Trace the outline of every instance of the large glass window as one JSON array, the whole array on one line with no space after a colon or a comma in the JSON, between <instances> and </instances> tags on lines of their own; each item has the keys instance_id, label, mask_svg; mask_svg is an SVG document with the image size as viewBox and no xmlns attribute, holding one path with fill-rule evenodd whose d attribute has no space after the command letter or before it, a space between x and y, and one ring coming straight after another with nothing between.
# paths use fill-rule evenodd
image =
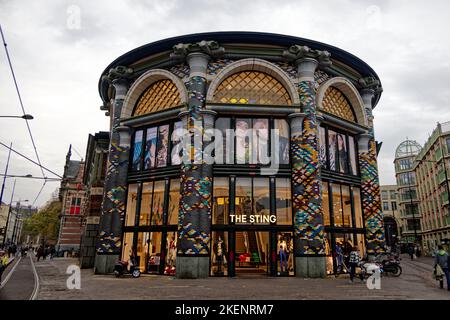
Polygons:
<instances>
[{"instance_id":1,"label":"large glass window","mask_svg":"<svg viewBox=\"0 0 450 320\"><path fill-rule=\"evenodd\" d=\"M180 178L170 179L169 203L168 210L168 217L167 221L168 225L177 225L178 223L179 208L180 196Z\"/></svg>"},{"instance_id":2,"label":"large glass window","mask_svg":"<svg viewBox=\"0 0 450 320\"><path fill-rule=\"evenodd\" d=\"M166 242L166 266L164 272L164 274L169 275L175 275L176 267L176 256L177 240L177 236L176 232L169 232L167 233Z\"/></svg>"},{"instance_id":3,"label":"large glass window","mask_svg":"<svg viewBox=\"0 0 450 320\"><path fill-rule=\"evenodd\" d=\"M344 227L352 227L351 203L350 191L350 187L345 185L341 185L342 201L343 215Z\"/></svg>"},{"instance_id":4,"label":"large glass window","mask_svg":"<svg viewBox=\"0 0 450 320\"><path fill-rule=\"evenodd\" d=\"M122 255L121 259L124 261L129 261L133 251L133 243L134 233L130 232L126 233L124 233L123 238L123 242Z\"/></svg>"},{"instance_id":5,"label":"large glass window","mask_svg":"<svg viewBox=\"0 0 450 320\"><path fill-rule=\"evenodd\" d=\"M250 217L252 213L252 178L244 178L238 177L240 178L236 178L235 204L235 213L234 222L232 218L232 222L239 224L240 223L249 223Z\"/></svg>"},{"instance_id":6,"label":"large glass window","mask_svg":"<svg viewBox=\"0 0 450 320\"><path fill-rule=\"evenodd\" d=\"M270 205L269 178L245 178L240 178L236 178L236 190L235 207L236 213L231 221L237 224L270 224Z\"/></svg>"},{"instance_id":7,"label":"large glass window","mask_svg":"<svg viewBox=\"0 0 450 320\"><path fill-rule=\"evenodd\" d=\"M160 232L151 232L148 237L146 241L146 245L148 249L147 270L148 272L152 272L159 273L159 269L161 262L161 247L162 233Z\"/></svg>"},{"instance_id":8,"label":"large glass window","mask_svg":"<svg viewBox=\"0 0 450 320\"><path fill-rule=\"evenodd\" d=\"M173 165L177 165L181 164L182 160L183 150L183 145L182 141L183 135L182 121L179 121L174 123L174 127L172 137L173 145L171 155L171 164Z\"/></svg>"},{"instance_id":9,"label":"large glass window","mask_svg":"<svg viewBox=\"0 0 450 320\"><path fill-rule=\"evenodd\" d=\"M147 128L146 139L146 145L144 161L144 169L148 169L156 167L155 166L156 160L156 156L157 134L157 127Z\"/></svg>"},{"instance_id":10,"label":"large glass window","mask_svg":"<svg viewBox=\"0 0 450 320\"><path fill-rule=\"evenodd\" d=\"M270 219L269 221L270 213L270 201L269 194L270 196L269 187L269 178L253 178L253 185L254 211L253 209L254 217L254 224L270 224ZM249 222L252 222L251 218Z\"/></svg>"},{"instance_id":11,"label":"large glass window","mask_svg":"<svg viewBox=\"0 0 450 320\"><path fill-rule=\"evenodd\" d=\"M233 150L233 140L231 137L230 123L231 118L218 118L215 123L215 128L221 132L222 136L222 141L216 141L215 146L215 162L218 164L231 163L233 158L232 154ZM215 137L216 140L221 137Z\"/></svg>"},{"instance_id":12,"label":"large glass window","mask_svg":"<svg viewBox=\"0 0 450 320\"><path fill-rule=\"evenodd\" d=\"M275 200L277 220L277 224L282 225L292 225L292 212L291 189L291 183L290 178L276 178L276 186L275 190L276 190Z\"/></svg>"},{"instance_id":13,"label":"large glass window","mask_svg":"<svg viewBox=\"0 0 450 320\"><path fill-rule=\"evenodd\" d=\"M236 132L235 130L236 138L236 164L248 164L250 160L250 156L252 147L251 141L252 137L250 133L251 125L251 119L236 119Z\"/></svg>"},{"instance_id":14,"label":"large glass window","mask_svg":"<svg viewBox=\"0 0 450 320\"><path fill-rule=\"evenodd\" d=\"M125 226L133 226L135 225L135 221L137 205L137 201L138 185L136 184L130 184L128 188L127 206L126 211L126 217Z\"/></svg>"},{"instance_id":15,"label":"large glass window","mask_svg":"<svg viewBox=\"0 0 450 320\"><path fill-rule=\"evenodd\" d=\"M168 152L169 146L169 125L164 125L159 127L158 134L158 144L157 163L157 167L163 167L167 165Z\"/></svg>"},{"instance_id":16,"label":"large glass window","mask_svg":"<svg viewBox=\"0 0 450 320\"><path fill-rule=\"evenodd\" d=\"M143 226L147 226L150 225L150 220L152 203L153 187L153 182L147 182L143 184L141 196L141 206L139 220L139 225Z\"/></svg>"},{"instance_id":17,"label":"large glass window","mask_svg":"<svg viewBox=\"0 0 450 320\"><path fill-rule=\"evenodd\" d=\"M229 206L229 179L226 177L214 177L213 197L212 220L213 224L228 224Z\"/></svg>"},{"instance_id":18,"label":"large glass window","mask_svg":"<svg viewBox=\"0 0 450 320\"><path fill-rule=\"evenodd\" d=\"M343 215L341 199L340 185L336 184L332 183L334 184L331 184L332 188L332 196L333 210L334 226L337 227L343 227L344 225L343 219Z\"/></svg>"},{"instance_id":19,"label":"large glass window","mask_svg":"<svg viewBox=\"0 0 450 320\"><path fill-rule=\"evenodd\" d=\"M352 187L355 215L355 227L358 228L362 228L365 226L364 225L361 200L360 188L356 187Z\"/></svg>"},{"instance_id":20,"label":"large glass window","mask_svg":"<svg viewBox=\"0 0 450 320\"><path fill-rule=\"evenodd\" d=\"M253 136L251 140L252 149L252 154L251 163L254 164L258 163L265 164L270 164L269 157L269 124L268 119L253 119Z\"/></svg>"},{"instance_id":21,"label":"large glass window","mask_svg":"<svg viewBox=\"0 0 450 320\"><path fill-rule=\"evenodd\" d=\"M330 216L329 199L328 186L329 186L328 182L323 182L322 185L322 199L323 219L323 225L325 226L329 226L331 225Z\"/></svg>"},{"instance_id":22,"label":"large glass window","mask_svg":"<svg viewBox=\"0 0 450 320\"><path fill-rule=\"evenodd\" d=\"M294 259L293 232L281 232L277 234L277 275L292 276L294 275Z\"/></svg>"},{"instance_id":23,"label":"large glass window","mask_svg":"<svg viewBox=\"0 0 450 320\"><path fill-rule=\"evenodd\" d=\"M326 159L326 135L325 130L324 128L320 126L319 129L319 161L322 166L325 167L327 166Z\"/></svg>"},{"instance_id":24,"label":"large glass window","mask_svg":"<svg viewBox=\"0 0 450 320\"><path fill-rule=\"evenodd\" d=\"M165 182L164 180L158 180L160 181L155 181L154 186L153 198L152 207L152 211L151 224L154 225L162 225L163 223L164 198Z\"/></svg>"}]
</instances>

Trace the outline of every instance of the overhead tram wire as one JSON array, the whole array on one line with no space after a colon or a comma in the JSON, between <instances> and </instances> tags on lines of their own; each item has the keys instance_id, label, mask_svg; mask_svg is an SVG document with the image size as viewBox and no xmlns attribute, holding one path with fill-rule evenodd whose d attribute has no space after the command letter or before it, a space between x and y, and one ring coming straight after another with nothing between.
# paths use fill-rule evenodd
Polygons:
<instances>
[{"instance_id":1,"label":"overhead tram wire","mask_svg":"<svg viewBox=\"0 0 450 320\"><path fill-rule=\"evenodd\" d=\"M23 115L26 115L25 108L23 105L22 97L20 94L19 86L17 83L16 75L15 75L8 49L2 27L0 24L0 32L2 36L3 45L5 48L6 56L8 60L9 67L14 81L14 84L16 88L17 95L19 98L20 105L22 109ZM37 151L36 145L34 141L33 135L31 132L30 124L28 123L28 119L25 119L27 125L28 133L30 134L31 142L33 145L34 151L36 155L36 158L38 162L41 169L42 177L46 178L45 177L44 171L42 167L41 160Z\"/></svg>"},{"instance_id":2,"label":"overhead tram wire","mask_svg":"<svg viewBox=\"0 0 450 320\"><path fill-rule=\"evenodd\" d=\"M41 169L45 170L62 179L63 177L60 175L42 165L33 160L28 157L17 151L0 141L0 145L1 145L9 149L16 154L22 157L36 165L40 167L41 167ZM44 176L46 175L44 175L43 179L47 179L49 178Z\"/></svg>"},{"instance_id":3,"label":"overhead tram wire","mask_svg":"<svg viewBox=\"0 0 450 320\"><path fill-rule=\"evenodd\" d=\"M39 197L45 186L47 182L47 180L44 180L43 184L40 190L37 195L32 204L33 207Z\"/></svg>"}]
</instances>

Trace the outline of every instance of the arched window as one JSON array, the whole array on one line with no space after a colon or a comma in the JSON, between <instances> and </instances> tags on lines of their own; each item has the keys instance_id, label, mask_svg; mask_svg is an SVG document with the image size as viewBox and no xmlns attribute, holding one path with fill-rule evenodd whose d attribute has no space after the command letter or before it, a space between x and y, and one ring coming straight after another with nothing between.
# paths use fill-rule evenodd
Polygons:
<instances>
[{"instance_id":1,"label":"arched window","mask_svg":"<svg viewBox=\"0 0 450 320\"><path fill-rule=\"evenodd\" d=\"M133 116L137 116L155 112L170 108L175 107L181 104L180 95L176 86L171 80L167 79L163 79L155 82L148 87L139 99L134 111Z\"/></svg>"},{"instance_id":2,"label":"arched window","mask_svg":"<svg viewBox=\"0 0 450 320\"><path fill-rule=\"evenodd\" d=\"M288 92L282 84L275 78L263 72L251 71L243 71L230 76L221 82L214 94L212 102L219 103L242 104L280 105L291 105L292 101Z\"/></svg>"},{"instance_id":3,"label":"arched window","mask_svg":"<svg viewBox=\"0 0 450 320\"><path fill-rule=\"evenodd\" d=\"M340 118L353 122L357 122L355 115L351 106L344 94L339 90L335 88L330 86L326 91L323 99L321 109L326 112L334 115Z\"/></svg>"}]
</instances>

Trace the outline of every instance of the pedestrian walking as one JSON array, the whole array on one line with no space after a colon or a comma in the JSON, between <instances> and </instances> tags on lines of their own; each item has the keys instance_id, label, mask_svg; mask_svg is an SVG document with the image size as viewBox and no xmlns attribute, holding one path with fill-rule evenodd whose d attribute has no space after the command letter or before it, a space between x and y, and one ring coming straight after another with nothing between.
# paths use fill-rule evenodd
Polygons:
<instances>
[{"instance_id":1,"label":"pedestrian walking","mask_svg":"<svg viewBox=\"0 0 450 320\"><path fill-rule=\"evenodd\" d=\"M415 253L418 259L419 257L420 259L421 253L421 251L420 246L417 246L416 248L416 252Z\"/></svg>"},{"instance_id":2,"label":"pedestrian walking","mask_svg":"<svg viewBox=\"0 0 450 320\"><path fill-rule=\"evenodd\" d=\"M39 261L42 256L43 258L44 252L44 250L42 246L40 246L37 251L36 258L37 256L37 261Z\"/></svg>"},{"instance_id":3,"label":"pedestrian walking","mask_svg":"<svg viewBox=\"0 0 450 320\"><path fill-rule=\"evenodd\" d=\"M447 288L449 292L450 290L450 281L449 268L450 266L449 255L444 249L442 245L438 245L438 251L435 258L434 274L436 275L436 279L440 281L440 287L443 288L443 275L445 275L447 283Z\"/></svg>"},{"instance_id":4,"label":"pedestrian walking","mask_svg":"<svg viewBox=\"0 0 450 320\"><path fill-rule=\"evenodd\" d=\"M53 259L56 253L55 247L53 246L52 245L50 252L50 259Z\"/></svg>"},{"instance_id":5,"label":"pedestrian walking","mask_svg":"<svg viewBox=\"0 0 450 320\"><path fill-rule=\"evenodd\" d=\"M407 251L410 256L411 260L415 259L414 258L414 248L413 246L409 246L408 249L408 251Z\"/></svg>"},{"instance_id":6,"label":"pedestrian walking","mask_svg":"<svg viewBox=\"0 0 450 320\"><path fill-rule=\"evenodd\" d=\"M352 283L356 273L356 268L359 264L361 262L361 258L358 247L356 246L355 245L350 253L349 259L350 275L350 281L348 282ZM363 280L363 276L361 272L359 276L362 283Z\"/></svg>"}]
</instances>

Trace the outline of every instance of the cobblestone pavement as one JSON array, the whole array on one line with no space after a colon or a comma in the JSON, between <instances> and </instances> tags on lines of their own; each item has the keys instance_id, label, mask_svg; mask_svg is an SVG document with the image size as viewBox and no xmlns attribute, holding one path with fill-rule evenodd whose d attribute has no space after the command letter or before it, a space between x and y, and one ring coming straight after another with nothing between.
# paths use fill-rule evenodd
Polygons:
<instances>
[{"instance_id":1,"label":"cobblestone pavement","mask_svg":"<svg viewBox=\"0 0 450 320\"><path fill-rule=\"evenodd\" d=\"M94 275L92 269L81 269L81 290L69 290L66 286L67 275L66 270L70 264L77 264L77 260L69 258L56 258L37 262L36 266L40 279L40 291L37 299L155 299L171 299L178 300L199 298L204 299L231 299L235 300L258 299L272 299L276 300L301 299L313 300L318 299L437 299L450 299L450 292L438 288L437 282L431 279L432 265L419 259L414 261L402 260L403 274L399 277L382 277L381 290L368 290L365 284L358 283L348 284L348 276L343 275L338 278L331 277L324 279L281 278L262 277L244 278L214 278L190 280L163 276L143 275L137 279L125 277L117 279L112 275Z\"/></svg>"}]
</instances>

